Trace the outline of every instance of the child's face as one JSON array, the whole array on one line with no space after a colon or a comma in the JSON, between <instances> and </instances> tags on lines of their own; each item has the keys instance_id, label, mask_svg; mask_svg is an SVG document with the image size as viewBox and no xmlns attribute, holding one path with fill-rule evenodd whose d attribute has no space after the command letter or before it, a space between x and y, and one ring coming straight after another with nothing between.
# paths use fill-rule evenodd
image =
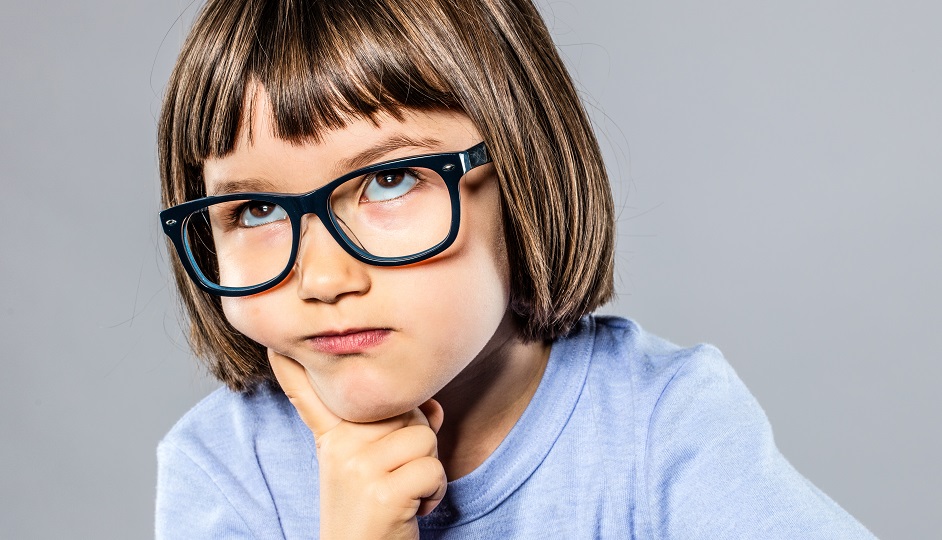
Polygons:
<instances>
[{"instance_id":1,"label":"child's face","mask_svg":"<svg viewBox=\"0 0 942 540\"><path fill-rule=\"evenodd\" d=\"M473 169L460 181L461 220L458 238L447 251L425 262L403 267L383 268L357 262L338 245L315 216L306 216L298 263L291 275L275 288L251 297L222 297L224 313L233 326L253 340L302 364L321 399L336 415L351 421L371 421L393 416L415 408L454 380L473 360L499 356L513 334L509 309L509 274L501 219L498 188L492 164ZM386 116L377 125L368 120L354 120L347 128L328 132L320 143L297 145L273 137L267 94L258 93L250 143L247 133L241 133L235 151L223 158L207 160L203 171L209 194L222 182L245 179L272 185L264 191L302 193L314 190L350 170L349 160L369 152L369 163L428 153L465 150L482 140L471 120L462 114L451 112L409 112L401 122ZM403 140L424 141L423 146L403 146ZM334 335L359 330L343 341Z\"/></svg>"}]
</instances>

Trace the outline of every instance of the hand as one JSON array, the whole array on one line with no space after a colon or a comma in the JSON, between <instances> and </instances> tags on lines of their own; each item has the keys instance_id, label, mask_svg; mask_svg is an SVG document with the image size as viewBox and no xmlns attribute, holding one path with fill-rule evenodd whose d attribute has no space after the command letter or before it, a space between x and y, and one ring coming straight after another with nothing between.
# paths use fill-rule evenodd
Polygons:
<instances>
[{"instance_id":1,"label":"hand","mask_svg":"<svg viewBox=\"0 0 942 540\"><path fill-rule=\"evenodd\" d=\"M311 385L304 367L292 359L269 350L269 358L276 377L283 390L315 437L320 480L320 538L324 540L341 539L415 539L419 537L416 516L430 513L443 498L447 484L444 468L438 458L436 435L443 422L443 409L437 401L430 399L416 409L395 417L375 422L359 424L346 421L332 413L323 403Z\"/></svg>"}]
</instances>

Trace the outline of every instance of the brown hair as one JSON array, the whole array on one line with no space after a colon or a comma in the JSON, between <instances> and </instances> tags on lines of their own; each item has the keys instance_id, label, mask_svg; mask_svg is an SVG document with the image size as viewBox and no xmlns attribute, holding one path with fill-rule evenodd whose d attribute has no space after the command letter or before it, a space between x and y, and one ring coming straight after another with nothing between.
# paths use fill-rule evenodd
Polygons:
<instances>
[{"instance_id":1,"label":"brown hair","mask_svg":"<svg viewBox=\"0 0 942 540\"><path fill-rule=\"evenodd\" d=\"M462 110L476 124L493 158L500 188L511 275L511 305L527 340L550 340L567 333L579 318L609 300L613 293L614 218L610 189L598 145L573 85L540 16L529 0L211 0L201 11L187 39L168 84L160 120L158 139L163 205L170 206L203 196L202 164L207 158L232 152L243 117L245 94L250 83L257 81L270 95L277 137L294 142L317 141L325 131L343 127L350 119L387 113L399 118L404 108ZM274 381L264 348L235 330L225 319L219 298L201 291L190 281L176 257L172 257L174 274L190 324L190 341L197 355L207 360L213 374L235 391L247 391L260 382Z\"/></svg>"}]
</instances>

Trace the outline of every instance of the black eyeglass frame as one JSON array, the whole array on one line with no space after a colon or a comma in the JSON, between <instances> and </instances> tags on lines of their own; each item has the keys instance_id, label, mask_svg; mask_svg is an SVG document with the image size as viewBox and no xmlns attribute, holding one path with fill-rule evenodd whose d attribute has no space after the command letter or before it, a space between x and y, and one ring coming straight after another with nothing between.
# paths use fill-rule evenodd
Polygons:
<instances>
[{"instance_id":1,"label":"black eyeglass frame","mask_svg":"<svg viewBox=\"0 0 942 540\"><path fill-rule=\"evenodd\" d=\"M484 143L484 141L462 152L438 153L407 157L370 165L348 173L311 192L297 195L259 192L234 193L200 198L167 208L159 213L164 233L169 237L187 274L204 291L221 296L240 297L259 293L274 287L286 278L294 266L300 245L302 216L311 213L317 215L332 237L356 260L375 266L400 266L427 260L448 248L456 239L460 221L459 180L474 168L492 162ZM449 192L452 210L451 225L447 236L438 244L416 254L399 257L379 257L366 252L344 234L330 208L330 197L336 188L355 177L394 168L424 168L434 170L442 176ZM218 203L246 199L274 204L283 208L291 221L293 235L290 256L284 270L273 278L260 284L246 287L227 287L212 283L201 271L186 241L186 227L188 219L199 209Z\"/></svg>"}]
</instances>

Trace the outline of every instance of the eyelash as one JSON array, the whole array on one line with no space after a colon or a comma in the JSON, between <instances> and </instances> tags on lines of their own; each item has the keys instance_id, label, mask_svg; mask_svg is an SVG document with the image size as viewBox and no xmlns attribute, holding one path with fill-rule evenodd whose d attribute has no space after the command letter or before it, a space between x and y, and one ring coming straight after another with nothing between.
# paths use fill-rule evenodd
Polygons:
<instances>
[{"instance_id":1,"label":"eyelash","mask_svg":"<svg viewBox=\"0 0 942 540\"><path fill-rule=\"evenodd\" d=\"M259 201L249 200L241 203L226 211L225 216L225 222L228 231L234 228L239 228L242 215L247 208L253 203L257 203Z\"/></svg>"},{"instance_id":2,"label":"eyelash","mask_svg":"<svg viewBox=\"0 0 942 540\"><path fill-rule=\"evenodd\" d=\"M385 169L364 175L360 180L360 184L358 192L360 197L371 181L375 180L380 174L392 171L403 171L415 177L417 181L416 186L412 189L420 189L425 183L424 175L421 174L419 170L407 167L401 167L403 168L389 169ZM379 202L387 202L385 201L376 201Z\"/></svg>"},{"instance_id":3,"label":"eyelash","mask_svg":"<svg viewBox=\"0 0 942 540\"><path fill-rule=\"evenodd\" d=\"M406 167L395 169L386 169L364 175L360 178L358 192L360 197L371 181L375 180L381 173L392 171L403 171L415 177L417 181L416 185L410 192L423 187L426 181L418 169ZM245 201L227 210L224 215L224 221L227 227L231 229L240 227L241 216L250 204L259 202L252 200ZM375 204L389 201L366 201L370 204Z\"/></svg>"}]
</instances>

